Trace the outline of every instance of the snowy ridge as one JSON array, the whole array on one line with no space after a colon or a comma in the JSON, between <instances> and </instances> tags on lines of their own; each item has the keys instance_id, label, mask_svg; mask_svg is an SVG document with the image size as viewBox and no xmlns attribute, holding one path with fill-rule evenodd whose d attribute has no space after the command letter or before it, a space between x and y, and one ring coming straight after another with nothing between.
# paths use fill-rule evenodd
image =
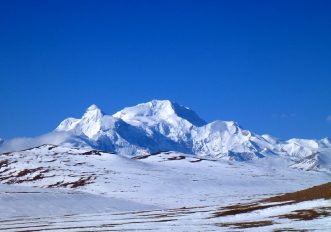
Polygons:
<instances>
[{"instance_id":1,"label":"snowy ridge","mask_svg":"<svg viewBox=\"0 0 331 232\"><path fill-rule=\"evenodd\" d=\"M72 118L65 119L53 132L35 139L11 140L3 142L0 146L0 151L9 151L45 144L63 145L69 147L94 149L112 152L129 157L164 151L174 151L204 157L229 160L244 161L257 159L269 156L279 156L293 161L293 167L308 170L316 169L323 165L329 165L325 154L330 154L331 144L329 139L316 140L292 139L283 142L269 135L258 135L243 128L238 123L231 121L215 121L210 123L206 122L190 109L168 100L154 100L149 102L126 108L112 115L108 115L103 112L95 105L91 105L80 119ZM27 143L26 147L22 146L23 142ZM320 157L324 157L322 163Z\"/></svg>"}]
</instances>

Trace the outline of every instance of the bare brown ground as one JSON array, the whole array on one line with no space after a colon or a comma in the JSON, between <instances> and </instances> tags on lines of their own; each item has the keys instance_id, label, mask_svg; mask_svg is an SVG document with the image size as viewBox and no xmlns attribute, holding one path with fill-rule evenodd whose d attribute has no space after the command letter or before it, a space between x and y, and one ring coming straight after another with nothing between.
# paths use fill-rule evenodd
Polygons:
<instances>
[{"instance_id":1,"label":"bare brown ground","mask_svg":"<svg viewBox=\"0 0 331 232\"><path fill-rule=\"evenodd\" d=\"M299 229L289 228L283 228L279 229L273 230L273 232L307 232L308 230L303 229L297 230Z\"/></svg>"},{"instance_id":2,"label":"bare brown ground","mask_svg":"<svg viewBox=\"0 0 331 232\"><path fill-rule=\"evenodd\" d=\"M252 211L264 209L276 206L288 205L289 204L312 200L321 199L331 199L331 182L324 184L303 190L291 193L289 193L278 196L268 198L255 202L246 204L242 204L232 205L225 207L221 208L221 210L213 214L215 217L226 216L252 212ZM267 204L270 203L274 203L278 201L278 204Z\"/></svg>"},{"instance_id":3,"label":"bare brown ground","mask_svg":"<svg viewBox=\"0 0 331 232\"><path fill-rule=\"evenodd\" d=\"M273 221L269 220L265 220L267 221L257 221L245 222L227 223L217 223L214 225L221 227L230 227L234 229L239 229L252 228L266 226L274 224Z\"/></svg>"},{"instance_id":4,"label":"bare brown ground","mask_svg":"<svg viewBox=\"0 0 331 232\"><path fill-rule=\"evenodd\" d=\"M299 202L311 200L322 199L331 199L331 182L328 182L328 183L317 186L303 190L292 193L288 193L283 195L267 198L259 202L281 202L288 201Z\"/></svg>"},{"instance_id":5,"label":"bare brown ground","mask_svg":"<svg viewBox=\"0 0 331 232\"><path fill-rule=\"evenodd\" d=\"M181 160L186 158L186 157L181 155L179 156L174 156L167 159L169 160Z\"/></svg>"},{"instance_id":6,"label":"bare brown ground","mask_svg":"<svg viewBox=\"0 0 331 232\"><path fill-rule=\"evenodd\" d=\"M331 199L331 182L324 184L303 190L291 193L281 195L264 199L259 201L254 202L245 204L240 204L232 205L220 208L218 211L214 212L212 217L218 217L235 215L239 214L248 213L259 210L270 208L277 206L289 205L292 204L307 201L321 199ZM292 211L292 213L276 216L281 219L298 220L312 220L316 218L322 217L326 217L331 216L331 207L320 207L322 208L307 209ZM231 223L220 223L216 226L225 227L229 227L241 229L248 228L265 226L275 224L271 219L266 221L239 222Z\"/></svg>"},{"instance_id":7,"label":"bare brown ground","mask_svg":"<svg viewBox=\"0 0 331 232\"><path fill-rule=\"evenodd\" d=\"M93 183L94 176L89 176L87 177L81 177L81 178L77 180L72 182L68 182L60 181L54 184L46 186L49 188L60 187L65 187L75 188L87 185L88 184Z\"/></svg>"},{"instance_id":8,"label":"bare brown ground","mask_svg":"<svg viewBox=\"0 0 331 232\"><path fill-rule=\"evenodd\" d=\"M319 208L310 209L298 210L294 211L288 214L286 214L278 216L280 218L284 218L294 220L303 220L305 221L312 220L319 217L326 217L331 216L331 207L321 207Z\"/></svg>"}]
</instances>

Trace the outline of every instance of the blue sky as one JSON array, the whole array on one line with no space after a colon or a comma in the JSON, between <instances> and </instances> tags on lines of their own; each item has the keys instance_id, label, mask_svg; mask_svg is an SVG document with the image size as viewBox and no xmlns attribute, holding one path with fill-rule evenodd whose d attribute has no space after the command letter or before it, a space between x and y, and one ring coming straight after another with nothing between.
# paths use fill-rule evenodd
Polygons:
<instances>
[{"instance_id":1,"label":"blue sky","mask_svg":"<svg viewBox=\"0 0 331 232\"><path fill-rule=\"evenodd\" d=\"M91 103L95 103L107 113L113 113L122 108L155 99L169 99L192 108L203 118L208 121L217 119L237 121L244 127L257 133L268 133L283 139L292 137L321 138L331 135L331 1L148 1L0 1L0 94L1 100L0 123L0 137L35 136L53 130L61 120L70 116L79 117Z\"/></svg>"}]
</instances>

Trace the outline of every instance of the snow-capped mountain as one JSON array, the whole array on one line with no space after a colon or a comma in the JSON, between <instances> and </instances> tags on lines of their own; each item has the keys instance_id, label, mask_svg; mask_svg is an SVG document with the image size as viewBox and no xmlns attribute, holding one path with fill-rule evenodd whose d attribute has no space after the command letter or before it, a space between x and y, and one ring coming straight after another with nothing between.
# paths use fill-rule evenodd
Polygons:
<instances>
[{"instance_id":1,"label":"snow-capped mountain","mask_svg":"<svg viewBox=\"0 0 331 232\"><path fill-rule=\"evenodd\" d=\"M168 231L170 227L180 231L197 220L197 215L201 218L200 223L194 225L200 229L207 225L217 227L214 231L220 230L218 221L227 217L214 217L228 211L224 206L228 205L235 211L232 204L237 204L244 211L251 208L266 209L262 220L274 221L279 228L284 228L270 213L274 205L283 217L284 211L279 211L279 206L284 206L287 214L300 208L302 202L294 202L287 200L276 205L274 201L267 204L261 198L287 192L294 191L330 181L331 165L331 144L329 139L315 140L293 139L282 141L269 135L258 135L241 127L238 123L227 121L206 122L190 109L168 101L155 101L157 100L124 109L112 115L107 115L94 105L90 106L80 119L72 118L65 119L53 132L34 138L20 138L4 141L0 148L0 193L0 217L2 221L0 229L13 231L30 229L47 230L78 230L117 229L121 230L154 228L158 225L164 225L164 231ZM330 204L317 192L316 210L326 209ZM247 214L256 221L255 211ZM324 220L323 228L329 228ZM245 204L241 204L248 201L256 202ZM321 228L319 223L315 228ZM16 223L19 218L20 224Z\"/></svg>"},{"instance_id":2,"label":"snow-capped mountain","mask_svg":"<svg viewBox=\"0 0 331 232\"><path fill-rule=\"evenodd\" d=\"M93 105L89 107L81 119L76 119L70 118L63 121L56 129L57 132L68 132L75 136L89 138L89 145L96 149L117 152L124 155L132 155L142 151L150 152L169 151L176 151L216 158L226 158L240 160L247 160L259 157L263 157L264 147L268 145L266 141L261 141L250 132L241 128L237 123L233 122L216 121L208 124L189 108L171 102L167 100L163 101L153 100L153 101L126 108L112 115L105 115L97 106ZM258 140L261 146L257 147L251 140Z\"/></svg>"},{"instance_id":3,"label":"snow-capped mountain","mask_svg":"<svg viewBox=\"0 0 331 232\"><path fill-rule=\"evenodd\" d=\"M113 152L129 157L165 151L173 151L205 157L212 158L243 161L256 159L275 155L295 160L294 167L306 169L315 169L321 164L321 159L325 159L325 153L329 153L331 146L330 139L316 140L294 139L282 141L269 135L258 135L243 128L234 121L216 121L208 123L202 119L191 109L167 100L154 100L149 102L126 108L112 115L107 115L95 105L89 107L80 119L72 118L65 119L53 132L28 141L24 139L20 139L5 141L0 148L3 151L22 149L23 142L26 148L44 144L63 145L69 147L80 147Z\"/></svg>"}]
</instances>

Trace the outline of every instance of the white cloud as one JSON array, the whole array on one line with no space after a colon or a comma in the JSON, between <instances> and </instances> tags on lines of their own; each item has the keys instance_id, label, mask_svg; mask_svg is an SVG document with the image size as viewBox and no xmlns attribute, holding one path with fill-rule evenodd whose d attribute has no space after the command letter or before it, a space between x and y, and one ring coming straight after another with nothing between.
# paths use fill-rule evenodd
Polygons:
<instances>
[{"instance_id":1,"label":"white cloud","mask_svg":"<svg viewBox=\"0 0 331 232\"><path fill-rule=\"evenodd\" d=\"M1 146L0 147L0 152L5 152L16 151L30 148L45 144L52 144L56 145L61 143L66 140L68 135L65 133L61 133L53 132L51 133L32 138L16 138L8 140L5 140Z\"/></svg>"},{"instance_id":2,"label":"white cloud","mask_svg":"<svg viewBox=\"0 0 331 232\"><path fill-rule=\"evenodd\" d=\"M331 123L331 115L327 116L326 120L330 123Z\"/></svg>"}]
</instances>

